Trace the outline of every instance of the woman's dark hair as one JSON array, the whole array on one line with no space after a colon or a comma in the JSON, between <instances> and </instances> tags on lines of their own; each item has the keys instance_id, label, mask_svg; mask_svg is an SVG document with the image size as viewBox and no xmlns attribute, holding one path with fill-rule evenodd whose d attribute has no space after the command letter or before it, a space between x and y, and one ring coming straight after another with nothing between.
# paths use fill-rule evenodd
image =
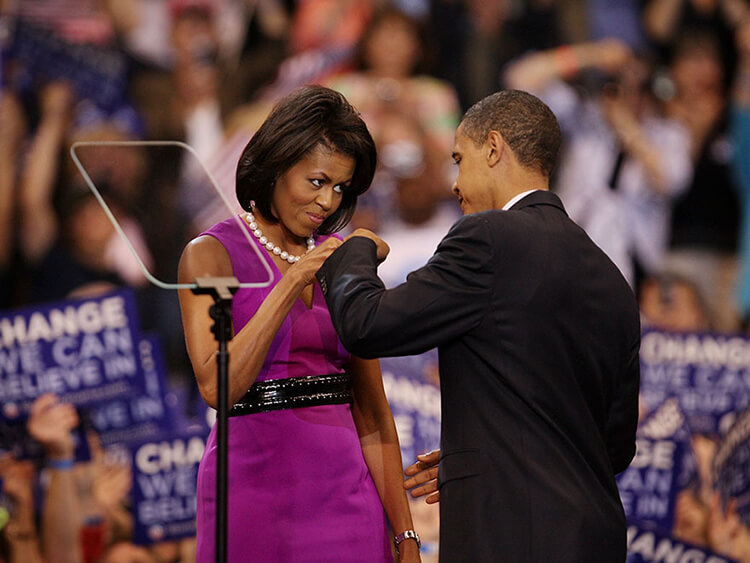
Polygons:
<instances>
[{"instance_id":1,"label":"woman's dark hair","mask_svg":"<svg viewBox=\"0 0 750 563\"><path fill-rule=\"evenodd\" d=\"M356 111L340 93L322 86L311 85L298 88L280 100L248 143L239 159L236 175L236 196L243 209L250 210L252 200L257 210L267 221L278 222L271 209L272 196L278 178L292 167L319 145L354 158L355 164L354 172L350 185L344 189L340 206L316 231L321 234L329 234L343 228L350 220L354 212L357 197L368 189L372 181L376 165L376 151L375 144L364 122Z\"/></svg>"}]
</instances>

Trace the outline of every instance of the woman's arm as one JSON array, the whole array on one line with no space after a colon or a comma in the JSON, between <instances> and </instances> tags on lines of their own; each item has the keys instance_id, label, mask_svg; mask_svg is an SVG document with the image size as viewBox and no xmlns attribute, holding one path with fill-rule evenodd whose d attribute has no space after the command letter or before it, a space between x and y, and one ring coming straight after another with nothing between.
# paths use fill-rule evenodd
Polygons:
<instances>
[{"instance_id":1,"label":"woman's arm","mask_svg":"<svg viewBox=\"0 0 750 563\"><path fill-rule=\"evenodd\" d=\"M336 238L330 237L313 251L304 256L287 270L250 320L233 338L227 346L230 357L228 379L229 406L241 399L255 380L262 367L269 349L278 331L291 308L306 286L314 282L315 273L326 259L342 242ZM217 343L210 332L213 321L209 315L209 308L214 303L210 296L193 294L190 290L179 290L179 296L188 353L196 376L200 392L207 404L213 407L217 406L216 363ZM199 277L230 277L234 275L230 259L226 250L218 240L210 236L201 236L190 242L184 251L179 264L178 277L180 283L193 283Z\"/></svg>"},{"instance_id":2,"label":"woman's arm","mask_svg":"<svg viewBox=\"0 0 750 563\"><path fill-rule=\"evenodd\" d=\"M397 434L392 414L385 395L378 360L366 360L353 356L346 370L352 375L352 387L354 399L352 410L354 421L358 432L365 461L372 476L390 523L394 535L413 528L412 518L403 485L402 462ZM419 550L415 540L406 540L399 547L400 561L419 561Z\"/></svg>"}]
</instances>

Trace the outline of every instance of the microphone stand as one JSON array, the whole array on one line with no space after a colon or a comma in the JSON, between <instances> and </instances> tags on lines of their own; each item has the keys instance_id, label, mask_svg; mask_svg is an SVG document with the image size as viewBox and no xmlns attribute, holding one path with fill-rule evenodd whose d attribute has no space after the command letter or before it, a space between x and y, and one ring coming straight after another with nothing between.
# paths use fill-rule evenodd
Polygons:
<instances>
[{"instance_id":1,"label":"microphone stand","mask_svg":"<svg viewBox=\"0 0 750 563\"><path fill-rule=\"evenodd\" d=\"M228 372L229 356L226 344L232 337L231 311L233 296L239 288L239 281L234 277L202 277L196 279L196 287L192 288L192 292L197 295L210 295L215 301L208 311L214 322L211 329L219 345L217 359L217 452L216 499L215 560L219 563L227 563L227 479L228 433Z\"/></svg>"}]
</instances>

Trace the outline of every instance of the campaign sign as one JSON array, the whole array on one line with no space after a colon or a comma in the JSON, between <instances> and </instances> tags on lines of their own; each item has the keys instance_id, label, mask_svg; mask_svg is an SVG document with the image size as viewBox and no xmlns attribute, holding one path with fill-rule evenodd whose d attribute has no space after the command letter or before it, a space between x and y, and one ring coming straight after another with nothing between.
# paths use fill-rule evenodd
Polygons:
<instances>
[{"instance_id":1,"label":"campaign sign","mask_svg":"<svg viewBox=\"0 0 750 563\"><path fill-rule=\"evenodd\" d=\"M167 392L166 381L166 369L159 339L155 336L143 337L138 343L137 351L140 369L143 375L143 386L136 395L128 398L113 399L94 405L87 410L86 415L97 432L102 443L106 445L118 442L141 441L157 436L163 431L175 430L174 418L168 407L165 397Z\"/></svg>"},{"instance_id":2,"label":"campaign sign","mask_svg":"<svg viewBox=\"0 0 750 563\"><path fill-rule=\"evenodd\" d=\"M630 522L627 528L627 543L628 549L626 563L738 563L733 559L727 558L691 544L674 538L662 529L649 523L640 523Z\"/></svg>"},{"instance_id":3,"label":"campaign sign","mask_svg":"<svg viewBox=\"0 0 750 563\"><path fill-rule=\"evenodd\" d=\"M380 361L385 393L392 411L400 443L402 459L405 466L411 465L416 459L416 455L439 448L440 436L440 391L437 385L429 380L428 372L437 369L437 352L433 350L420 355L395 358L382 358Z\"/></svg>"},{"instance_id":4,"label":"campaign sign","mask_svg":"<svg viewBox=\"0 0 750 563\"><path fill-rule=\"evenodd\" d=\"M617 483L626 517L631 520L652 522L668 530L672 530L677 493L681 487L679 479L683 468L685 452L689 446L685 429L685 420L675 399L671 399L640 424L636 436L636 454L629 467L616 477Z\"/></svg>"},{"instance_id":5,"label":"campaign sign","mask_svg":"<svg viewBox=\"0 0 750 563\"><path fill-rule=\"evenodd\" d=\"M750 405L750 339L736 335L729 336L704 333L673 333L658 331L645 331L642 336L640 353L641 369L640 397L648 408L655 408L670 396L678 397L682 411L686 414L691 432L719 435L726 431L727 422L732 420L735 413Z\"/></svg>"},{"instance_id":6,"label":"campaign sign","mask_svg":"<svg viewBox=\"0 0 750 563\"><path fill-rule=\"evenodd\" d=\"M205 447L205 433L201 431L193 433L182 433L164 434L161 439L131 445L133 475L132 504L135 521L134 542L143 545L195 535L195 520L197 508L196 487L198 466Z\"/></svg>"},{"instance_id":7,"label":"campaign sign","mask_svg":"<svg viewBox=\"0 0 750 563\"><path fill-rule=\"evenodd\" d=\"M143 385L138 354L139 333L133 292L129 290L123 290L97 298L65 301L7 312L0 315L0 397L2 404L0 419L11 419L26 416L33 401L42 394L51 393L58 395L61 401L82 406L132 394Z\"/></svg>"},{"instance_id":8,"label":"campaign sign","mask_svg":"<svg viewBox=\"0 0 750 563\"><path fill-rule=\"evenodd\" d=\"M729 499L735 499L737 513L746 525L750 527L750 408L739 415L719 445L714 460L714 472L716 481L715 485L720 494L722 506L725 510Z\"/></svg>"}]
</instances>

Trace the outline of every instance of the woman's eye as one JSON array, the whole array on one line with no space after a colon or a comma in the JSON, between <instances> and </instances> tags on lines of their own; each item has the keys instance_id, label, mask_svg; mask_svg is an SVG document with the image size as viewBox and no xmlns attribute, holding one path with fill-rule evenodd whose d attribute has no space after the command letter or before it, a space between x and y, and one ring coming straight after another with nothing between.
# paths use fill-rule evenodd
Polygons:
<instances>
[{"instance_id":1,"label":"woman's eye","mask_svg":"<svg viewBox=\"0 0 750 563\"><path fill-rule=\"evenodd\" d=\"M339 184L338 184L333 187L333 191L337 193L342 193L343 189L343 187Z\"/></svg>"},{"instance_id":2,"label":"woman's eye","mask_svg":"<svg viewBox=\"0 0 750 563\"><path fill-rule=\"evenodd\" d=\"M323 180L314 178L309 181L315 186L319 188L323 186Z\"/></svg>"}]
</instances>

